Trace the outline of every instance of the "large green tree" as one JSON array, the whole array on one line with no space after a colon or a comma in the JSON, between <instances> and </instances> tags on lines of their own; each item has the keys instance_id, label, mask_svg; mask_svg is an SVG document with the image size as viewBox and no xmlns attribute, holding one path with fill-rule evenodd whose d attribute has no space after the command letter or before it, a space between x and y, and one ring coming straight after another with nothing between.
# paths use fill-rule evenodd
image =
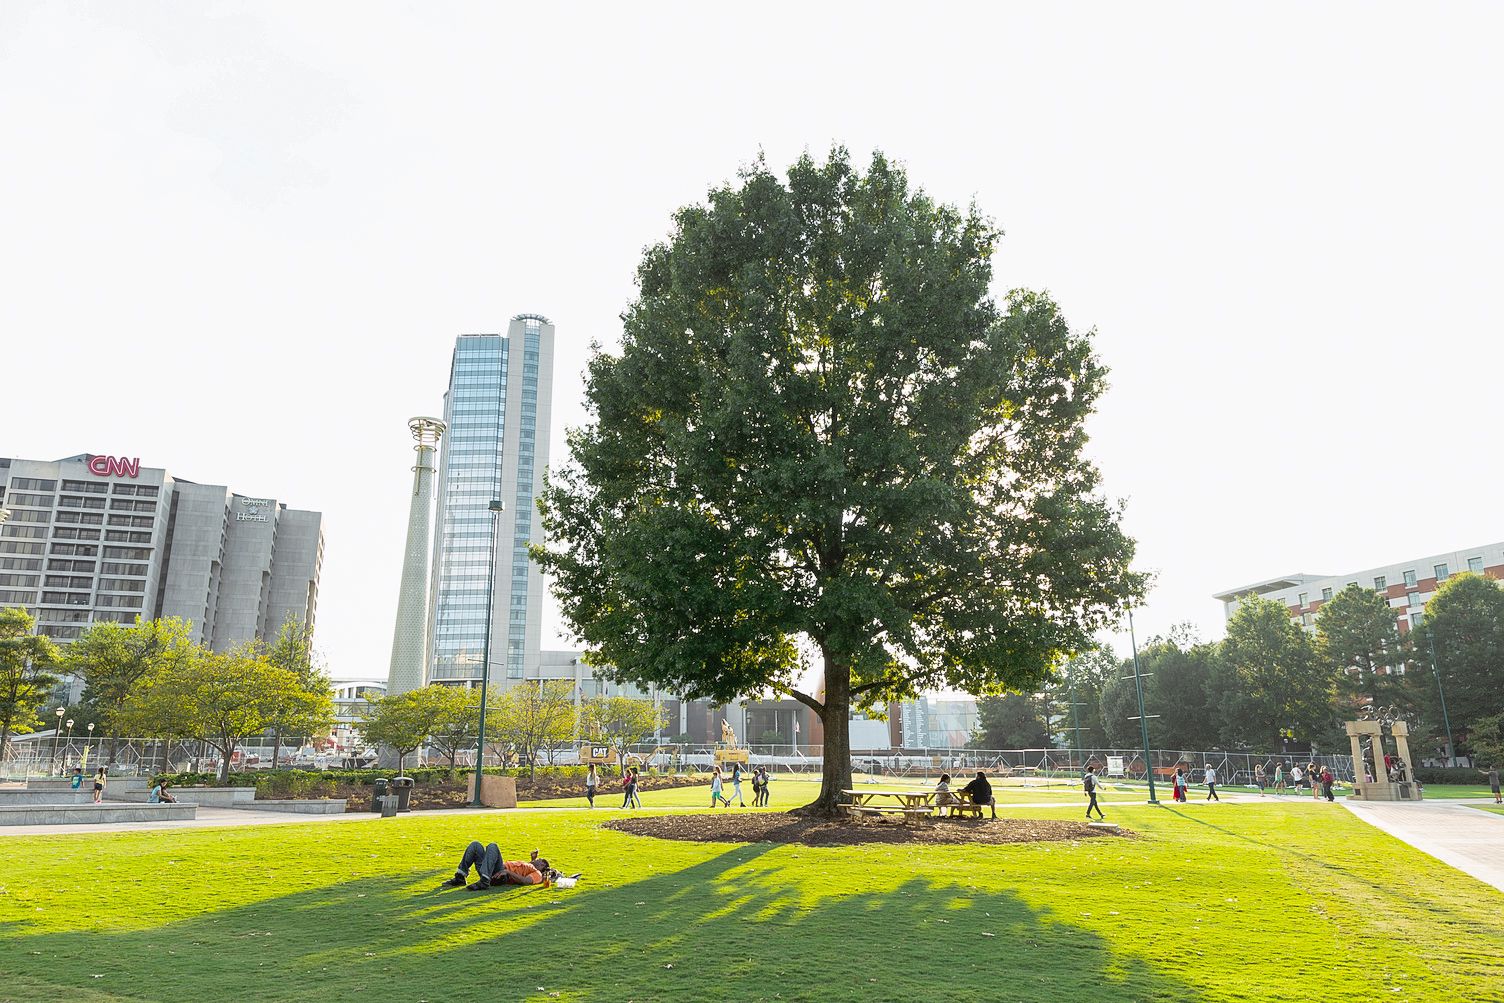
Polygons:
<instances>
[{"instance_id":1,"label":"large green tree","mask_svg":"<svg viewBox=\"0 0 1504 1003\"><path fill-rule=\"evenodd\" d=\"M188 621L177 618L142 620L138 617L133 624L102 622L93 624L67 647L64 668L85 680L83 702L97 710L106 735L119 736L125 731L125 706L138 684L149 675L183 669L202 653L192 638L192 627Z\"/></svg>"},{"instance_id":2,"label":"large green tree","mask_svg":"<svg viewBox=\"0 0 1504 1003\"><path fill-rule=\"evenodd\" d=\"M981 694L1036 688L1143 588L1128 566L1133 549L1084 454L1087 420L1106 382L1087 335L1072 332L1048 296L1014 290L999 307L990 294L997 229L977 212L941 205L911 186L904 170L877 154L864 172L838 149L823 162L801 157L782 180L759 161L734 184L677 213L669 240L647 250L638 272L639 297L625 311L621 354L596 353L590 362L586 397L593 421L571 434L572 462L553 474L540 502L554 548L534 550L593 663L620 678L722 703L772 688L810 706L824 725L823 784L814 810L833 813L850 781L850 712L942 686Z\"/></svg>"},{"instance_id":3,"label":"large green tree","mask_svg":"<svg viewBox=\"0 0 1504 1003\"><path fill-rule=\"evenodd\" d=\"M261 647L270 663L289 672L297 681L297 687L288 695L292 697L274 710L271 727L273 736L273 769L279 766L282 741L285 735L312 737L327 732L333 724L334 714L330 678L314 647L312 626L295 617L290 617L281 625L277 638Z\"/></svg>"},{"instance_id":4,"label":"large green tree","mask_svg":"<svg viewBox=\"0 0 1504 1003\"><path fill-rule=\"evenodd\" d=\"M1292 727L1299 739L1326 733L1335 717L1336 670L1317 656L1314 644L1302 627L1290 619L1288 609L1278 601L1256 596L1245 599L1230 618L1221 652L1229 683L1220 700L1223 741L1235 746L1258 749L1280 748L1280 730Z\"/></svg>"},{"instance_id":5,"label":"large green tree","mask_svg":"<svg viewBox=\"0 0 1504 1003\"><path fill-rule=\"evenodd\" d=\"M1353 584L1347 586L1322 606L1316 617L1316 650L1328 668L1338 673L1339 693L1351 704L1370 702L1387 705L1401 697L1400 674L1389 675L1389 668L1403 666L1406 657L1396 623L1396 612L1381 593Z\"/></svg>"},{"instance_id":6,"label":"large green tree","mask_svg":"<svg viewBox=\"0 0 1504 1003\"><path fill-rule=\"evenodd\" d=\"M534 775L540 757L548 757L551 761L557 749L575 736L576 712L573 700L573 683L567 680L530 680L505 692L497 705L494 719L495 733L500 741L509 747L529 769L530 778ZM488 720L487 732L492 732L492 722Z\"/></svg>"},{"instance_id":7,"label":"large green tree","mask_svg":"<svg viewBox=\"0 0 1504 1003\"><path fill-rule=\"evenodd\" d=\"M989 750L1042 749L1048 745L1047 728L1041 699L1035 695L1008 694L996 696L984 696L978 702L978 731L973 741L974 747Z\"/></svg>"},{"instance_id":8,"label":"large green tree","mask_svg":"<svg viewBox=\"0 0 1504 1003\"><path fill-rule=\"evenodd\" d=\"M364 739L376 746L390 748L398 755L398 771L402 770L406 756L421 748L432 734L446 727L446 721L453 711L454 695L448 686L432 685L371 700L361 728Z\"/></svg>"},{"instance_id":9,"label":"large green tree","mask_svg":"<svg viewBox=\"0 0 1504 1003\"><path fill-rule=\"evenodd\" d=\"M1413 655L1412 686L1424 714L1424 729L1444 740L1443 718L1435 675L1439 674L1454 732L1463 732L1476 721L1504 713L1504 586L1492 579L1476 574L1463 574L1451 576L1428 601L1421 624L1411 633ZM1435 673L1431 670L1434 649Z\"/></svg>"},{"instance_id":10,"label":"large green tree","mask_svg":"<svg viewBox=\"0 0 1504 1003\"><path fill-rule=\"evenodd\" d=\"M4 757L11 734L32 732L38 720L38 711L48 698L57 682L53 669L59 660L59 652L50 639L33 633L34 619L23 608L2 608L0 612L0 761Z\"/></svg>"},{"instance_id":11,"label":"large green tree","mask_svg":"<svg viewBox=\"0 0 1504 1003\"><path fill-rule=\"evenodd\" d=\"M1140 670L1145 675L1144 686L1151 744L1159 749L1206 750L1218 747L1221 721L1219 706L1224 693L1223 676L1219 670L1217 645L1198 642L1187 628L1182 626L1171 630L1166 636L1152 639L1140 650ZM1130 662L1125 669L1132 672Z\"/></svg>"},{"instance_id":12,"label":"large green tree","mask_svg":"<svg viewBox=\"0 0 1504 1003\"><path fill-rule=\"evenodd\" d=\"M1061 668L1058 682L1054 688L1054 696L1061 715L1065 744L1070 747L1086 749L1105 747L1108 743L1101 713L1101 697L1108 683L1120 674L1119 662L1115 654L1107 648L1092 648L1071 659Z\"/></svg>"},{"instance_id":13,"label":"large green tree","mask_svg":"<svg viewBox=\"0 0 1504 1003\"><path fill-rule=\"evenodd\" d=\"M308 696L293 673L272 663L258 644L249 643L220 653L195 647L190 657L173 658L154 669L133 687L119 711L120 721L133 723L152 736L186 736L203 741L220 752L219 779L225 782L237 750L246 740L268 730L277 716Z\"/></svg>"}]
</instances>

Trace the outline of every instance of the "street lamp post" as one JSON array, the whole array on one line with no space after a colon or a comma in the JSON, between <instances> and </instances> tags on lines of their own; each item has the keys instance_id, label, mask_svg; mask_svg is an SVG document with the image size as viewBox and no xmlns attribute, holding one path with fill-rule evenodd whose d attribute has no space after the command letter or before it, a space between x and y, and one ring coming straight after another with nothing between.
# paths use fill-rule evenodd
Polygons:
<instances>
[{"instance_id":1,"label":"street lamp post","mask_svg":"<svg viewBox=\"0 0 1504 1003\"><path fill-rule=\"evenodd\" d=\"M1134 668L1134 674L1142 742L1144 751L1149 793L1148 804L1158 805L1154 780L1154 775L1147 726L1142 679L1140 670L1131 608L1128 612L1128 620Z\"/></svg>"},{"instance_id":2,"label":"street lamp post","mask_svg":"<svg viewBox=\"0 0 1504 1003\"><path fill-rule=\"evenodd\" d=\"M64 716L66 712L64 707L59 706L55 712L57 720L56 726L54 730L54 747L46 774L50 776L57 762Z\"/></svg>"},{"instance_id":3,"label":"street lamp post","mask_svg":"<svg viewBox=\"0 0 1504 1003\"><path fill-rule=\"evenodd\" d=\"M500 516L505 510L504 501L493 499L489 502L488 509L492 517L492 530L489 551L486 612L481 683L481 695L478 725L477 756L472 804L475 808L481 806L481 785L483 773L486 726L486 703L488 694L490 654L492 627L496 550L499 533Z\"/></svg>"},{"instance_id":4,"label":"street lamp post","mask_svg":"<svg viewBox=\"0 0 1504 1003\"><path fill-rule=\"evenodd\" d=\"M92 749L92 736L95 726L94 722L87 723L88 738L86 742L86 750L83 758L86 763L88 754Z\"/></svg>"},{"instance_id":5,"label":"street lamp post","mask_svg":"<svg viewBox=\"0 0 1504 1003\"><path fill-rule=\"evenodd\" d=\"M66 720L66 726L68 730L63 752L61 759L59 771L59 776L66 775L66 766L67 756L71 748L71 735L74 725L74 719L70 718Z\"/></svg>"},{"instance_id":6,"label":"street lamp post","mask_svg":"<svg viewBox=\"0 0 1504 1003\"><path fill-rule=\"evenodd\" d=\"M1455 766L1455 749L1452 730L1434 646L1434 628L1427 631L1427 636L1434 676L1436 680L1447 739L1447 761L1449 766ZM1374 769L1379 770L1377 761Z\"/></svg>"}]
</instances>

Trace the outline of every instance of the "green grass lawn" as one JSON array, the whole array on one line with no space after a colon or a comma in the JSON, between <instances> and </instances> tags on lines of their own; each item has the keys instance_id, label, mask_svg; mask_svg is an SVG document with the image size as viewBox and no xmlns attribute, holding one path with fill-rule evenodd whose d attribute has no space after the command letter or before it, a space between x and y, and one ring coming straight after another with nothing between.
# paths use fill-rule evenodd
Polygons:
<instances>
[{"instance_id":1,"label":"green grass lawn","mask_svg":"<svg viewBox=\"0 0 1504 1003\"><path fill-rule=\"evenodd\" d=\"M1504 981L1504 895L1365 825L1340 806L1300 802L1108 810L1143 838L989 847L837 847L672 843L599 829L606 813L536 811L479 815L428 814L305 825L0 839L0 1000L336 1001L647 1000L1161 1000L1498 1000ZM587 872L577 890L435 891L471 837L496 840L520 857L536 846L563 868ZM1044 806L1010 814L1060 817Z\"/></svg>"},{"instance_id":2,"label":"green grass lawn","mask_svg":"<svg viewBox=\"0 0 1504 1003\"><path fill-rule=\"evenodd\" d=\"M1504 807L1496 804L1490 804L1488 805L1480 805L1472 806L1484 811L1504 815Z\"/></svg>"}]
</instances>

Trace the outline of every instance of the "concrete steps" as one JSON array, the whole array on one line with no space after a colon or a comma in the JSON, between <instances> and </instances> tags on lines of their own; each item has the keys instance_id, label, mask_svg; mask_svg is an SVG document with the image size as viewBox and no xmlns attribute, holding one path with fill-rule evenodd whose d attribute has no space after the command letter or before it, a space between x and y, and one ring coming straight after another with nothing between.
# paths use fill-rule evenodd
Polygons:
<instances>
[{"instance_id":1,"label":"concrete steps","mask_svg":"<svg viewBox=\"0 0 1504 1003\"><path fill-rule=\"evenodd\" d=\"M196 818L197 805L191 804L125 804L111 801L96 805L91 802L80 804L45 804L0 806L0 826L87 824L179 820L192 820Z\"/></svg>"},{"instance_id":2,"label":"concrete steps","mask_svg":"<svg viewBox=\"0 0 1504 1003\"><path fill-rule=\"evenodd\" d=\"M234 787L214 788L185 787L181 788L169 788L169 793L180 801L191 802L208 807L238 807L254 802L256 790L252 787ZM106 792L115 800L137 803L146 803L149 796L149 790L121 792L118 797L114 797L112 792Z\"/></svg>"},{"instance_id":3,"label":"concrete steps","mask_svg":"<svg viewBox=\"0 0 1504 1003\"><path fill-rule=\"evenodd\" d=\"M346 799L279 799L259 800L247 801L222 806L239 810L288 812L306 814L343 814L346 810Z\"/></svg>"},{"instance_id":4,"label":"concrete steps","mask_svg":"<svg viewBox=\"0 0 1504 1003\"><path fill-rule=\"evenodd\" d=\"M7 806L44 805L58 804L62 805L91 803L93 799L92 786L87 789L72 790L67 788L48 790L25 789L21 790L11 789L0 790L0 807Z\"/></svg>"}]
</instances>

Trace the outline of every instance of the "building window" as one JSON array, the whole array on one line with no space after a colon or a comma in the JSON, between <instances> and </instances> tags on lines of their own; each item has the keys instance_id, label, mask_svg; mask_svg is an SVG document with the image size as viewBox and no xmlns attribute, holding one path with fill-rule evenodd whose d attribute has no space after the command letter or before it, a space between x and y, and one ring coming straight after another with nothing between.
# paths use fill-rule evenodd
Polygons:
<instances>
[{"instance_id":1,"label":"building window","mask_svg":"<svg viewBox=\"0 0 1504 1003\"><path fill-rule=\"evenodd\" d=\"M1416 592L1409 592L1407 595L1407 602L1409 606L1416 607L1421 605L1420 593Z\"/></svg>"},{"instance_id":2,"label":"building window","mask_svg":"<svg viewBox=\"0 0 1504 1003\"><path fill-rule=\"evenodd\" d=\"M1404 583L1407 588L1414 588L1417 583L1416 570L1408 570L1403 573Z\"/></svg>"},{"instance_id":3,"label":"building window","mask_svg":"<svg viewBox=\"0 0 1504 1003\"><path fill-rule=\"evenodd\" d=\"M1446 563L1438 564L1433 567L1434 575L1438 582L1446 580L1449 576L1449 569Z\"/></svg>"},{"instance_id":4,"label":"building window","mask_svg":"<svg viewBox=\"0 0 1504 1003\"><path fill-rule=\"evenodd\" d=\"M16 478L11 481L11 491L54 491L56 487L56 481L50 479Z\"/></svg>"},{"instance_id":5,"label":"building window","mask_svg":"<svg viewBox=\"0 0 1504 1003\"><path fill-rule=\"evenodd\" d=\"M1332 599L1333 593L1332 587L1322 588L1321 596L1323 601L1328 601Z\"/></svg>"},{"instance_id":6,"label":"building window","mask_svg":"<svg viewBox=\"0 0 1504 1003\"><path fill-rule=\"evenodd\" d=\"M1374 579L1374 589L1382 592L1387 590L1387 580L1385 576L1376 576Z\"/></svg>"},{"instance_id":7,"label":"building window","mask_svg":"<svg viewBox=\"0 0 1504 1003\"><path fill-rule=\"evenodd\" d=\"M1299 593L1297 599L1297 606L1302 608L1306 606L1308 602L1308 593Z\"/></svg>"},{"instance_id":8,"label":"building window","mask_svg":"<svg viewBox=\"0 0 1504 1003\"><path fill-rule=\"evenodd\" d=\"M1423 619L1423 612L1412 612L1409 616L1411 626L1415 627L1420 625Z\"/></svg>"},{"instance_id":9,"label":"building window","mask_svg":"<svg viewBox=\"0 0 1504 1003\"><path fill-rule=\"evenodd\" d=\"M1482 556L1475 556L1468 559L1468 569L1470 573L1481 574L1484 572L1484 564Z\"/></svg>"}]
</instances>

